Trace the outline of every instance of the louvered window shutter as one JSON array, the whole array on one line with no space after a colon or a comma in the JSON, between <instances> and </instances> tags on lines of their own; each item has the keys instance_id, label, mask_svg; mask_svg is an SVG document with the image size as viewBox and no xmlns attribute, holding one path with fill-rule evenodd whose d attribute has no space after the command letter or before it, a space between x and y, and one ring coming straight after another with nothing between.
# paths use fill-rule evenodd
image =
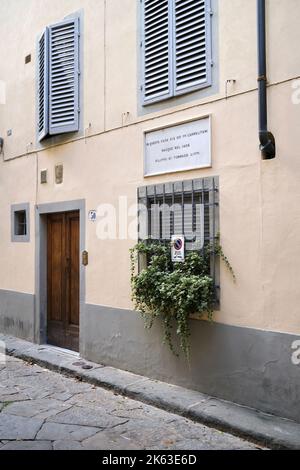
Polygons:
<instances>
[{"instance_id":1,"label":"louvered window shutter","mask_svg":"<svg viewBox=\"0 0 300 470\"><path fill-rule=\"evenodd\" d=\"M79 18L66 20L49 27L50 60L49 101L50 101L49 112L49 134L54 135L69 132L77 131L79 127L79 31Z\"/></svg>"},{"instance_id":2,"label":"louvered window shutter","mask_svg":"<svg viewBox=\"0 0 300 470\"><path fill-rule=\"evenodd\" d=\"M49 117L48 106L48 92L49 94L48 83L49 69L48 65L49 57L49 47L48 36L49 32L47 27L42 34L38 42L38 138L40 142L48 133L48 121Z\"/></svg>"},{"instance_id":3,"label":"louvered window shutter","mask_svg":"<svg viewBox=\"0 0 300 470\"><path fill-rule=\"evenodd\" d=\"M170 43L171 31L171 21L172 15L171 0L143 0L143 36L142 40L143 58L143 82L142 87L144 104L160 100L167 98L173 94L172 86L171 67L171 47Z\"/></svg>"},{"instance_id":4,"label":"louvered window shutter","mask_svg":"<svg viewBox=\"0 0 300 470\"><path fill-rule=\"evenodd\" d=\"M211 33L210 28L210 0L174 0L175 15L174 54L175 94L178 94L207 85L211 84L211 42L210 37Z\"/></svg>"}]
</instances>

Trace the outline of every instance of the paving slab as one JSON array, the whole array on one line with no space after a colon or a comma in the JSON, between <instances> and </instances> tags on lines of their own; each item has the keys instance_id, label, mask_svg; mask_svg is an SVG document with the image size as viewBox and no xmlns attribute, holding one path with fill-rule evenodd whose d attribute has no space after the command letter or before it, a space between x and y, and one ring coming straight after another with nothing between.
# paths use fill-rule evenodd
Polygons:
<instances>
[{"instance_id":1,"label":"paving slab","mask_svg":"<svg viewBox=\"0 0 300 470\"><path fill-rule=\"evenodd\" d=\"M211 399L202 404L195 405L189 409L187 416L197 421L200 421L206 424L216 426L220 429L229 430L238 428L241 436L253 437L265 445L272 443L279 448L300 449L300 424L283 418L278 420L271 415L266 414L250 408L211 398Z\"/></svg>"},{"instance_id":2,"label":"paving slab","mask_svg":"<svg viewBox=\"0 0 300 470\"><path fill-rule=\"evenodd\" d=\"M106 450L108 449L112 451L115 450L136 450L138 447L142 449L146 449L146 443L140 443L140 439L135 438L135 439L128 437L123 429L118 432L115 430L106 430L98 433L82 442L82 447L87 450Z\"/></svg>"},{"instance_id":3,"label":"paving slab","mask_svg":"<svg viewBox=\"0 0 300 470\"><path fill-rule=\"evenodd\" d=\"M180 413L185 414L190 407L197 404L202 404L208 401L209 397L199 392L187 389L170 384L163 383L155 380L150 380L146 381L139 381L126 386L125 389L125 393L136 399L150 403L155 404L159 401L161 405L164 409L175 410Z\"/></svg>"},{"instance_id":4,"label":"paving slab","mask_svg":"<svg viewBox=\"0 0 300 470\"><path fill-rule=\"evenodd\" d=\"M43 420L32 418L26 418L19 416L15 416L3 413L3 410L0 414L0 440L31 440L35 439L36 435L43 424Z\"/></svg>"},{"instance_id":5,"label":"paving slab","mask_svg":"<svg viewBox=\"0 0 300 470\"><path fill-rule=\"evenodd\" d=\"M97 385L101 384L107 388L115 390L119 392L125 392L126 388L133 384L141 382L149 381L149 379L145 377L125 371L111 367L106 366L101 368L88 371L81 373L86 378L92 383Z\"/></svg>"},{"instance_id":6,"label":"paving slab","mask_svg":"<svg viewBox=\"0 0 300 470\"><path fill-rule=\"evenodd\" d=\"M0 449L1 450L5 451L6 450L14 451L23 450L52 450L52 445L51 441L13 441L3 445Z\"/></svg>"},{"instance_id":7,"label":"paving slab","mask_svg":"<svg viewBox=\"0 0 300 470\"><path fill-rule=\"evenodd\" d=\"M64 441L69 440L76 441L80 441L89 437L99 432L99 428L92 427L86 426L72 425L50 422L45 422L39 431L36 438L38 440L43 440L56 441L60 440Z\"/></svg>"},{"instance_id":8,"label":"paving slab","mask_svg":"<svg viewBox=\"0 0 300 470\"><path fill-rule=\"evenodd\" d=\"M111 428L121 424L125 424L126 420L118 417L107 414L102 413L100 414L96 414L94 409L89 408L85 406L84 410L80 407L74 406L69 409L58 414L48 419L48 422L51 422L67 424L72 424L82 426L94 426L100 428Z\"/></svg>"},{"instance_id":9,"label":"paving slab","mask_svg":"<svg viewBox=\"0 0 300 470\"><path fill-rule=\"evenodd\" d=\"M57 400L43 398L45 399L41 399L26 401L17 401L8 403L5 407L2 412L3 414L7 414L26 417L30 418L34 417L40 419L45 419L45 418L62 412L71 407L72 405L68 405Z\"/></svg>"},{"instance_id":10,"label":"paving slab","mask_svg":"<svg viewBox=\"0 0 300 470\"><path fill-rule=\"evenodd\" d=\"M52 445L53 445L53 450L86 450L79 441L65 440L62 440L58 441L54 441Z\"/></svg>"}]
</instances>

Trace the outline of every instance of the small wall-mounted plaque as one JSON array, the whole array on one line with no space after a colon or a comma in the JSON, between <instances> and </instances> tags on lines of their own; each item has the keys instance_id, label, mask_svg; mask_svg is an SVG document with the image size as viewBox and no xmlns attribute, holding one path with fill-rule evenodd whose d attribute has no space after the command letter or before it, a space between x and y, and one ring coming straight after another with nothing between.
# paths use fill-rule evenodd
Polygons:
<instances>
[{"instance_id":1,"label":"small wall-mounted plaque","mask_svg":"<svg viewBox=\"0 0 300 470\"><path fill-rule=\"evenodd\" d=\"M43 170L41 170L40 175L40 183L43 184L47 183L47 169Z\"/></svg>"},{"instance_id":2,"label":"small wall-mounted plaque","mask_svg":"<svg viewBox=\"0 0 300 470\"><path fill-rule=\"evenodd\" d=\"M211 131L210 118L206 117L200 119L157 130L152 131L145 133L144 170L144 175L147 176L196 169L211 167Z\"/></svg>"},{"instance_id":3,"label":"small wall-mounted plaque","mask_svg":"<svg viewBox=\"0 0 300 470\"><path fill-rule=\"evenodd\" d=\"M63 181L63 165L61 164L55 166L55 183L57 184L61 184Z\"/></svg>"},{"instance_id":4,"label":"small wall-mounted plaque","mask_svg":"<svg viewBox=\"0 0 300 470\"><path fill-rule=\"evenodd\" d=\"M25 58L25 64L27 64L31 62L31 54L28 54Z\"/></svg>"},{"instance_id":5,"label":"small wall-mounted plaque","mask_svg":"<svg viewBox=\"0 0 300 470\"><path fill-rule=\"evenodd\" d=\"M97 217L97 211L95 210L90 210L88 214L88 217L89 221L94 222L96 221Z\"/></svg>"}]
</instances>

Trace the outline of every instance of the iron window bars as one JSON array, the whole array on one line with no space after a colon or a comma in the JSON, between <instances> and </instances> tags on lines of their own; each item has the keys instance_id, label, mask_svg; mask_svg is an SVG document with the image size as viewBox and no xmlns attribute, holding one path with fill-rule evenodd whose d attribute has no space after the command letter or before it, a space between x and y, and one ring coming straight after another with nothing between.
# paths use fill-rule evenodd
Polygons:
<instances>
[{"instance_id":1,"label":"iron window bars","mask_svg":"<svg viewBox=\"0 0 300 470\"><path fill-rule=\"evenodd\" d=\"M219 281L218 258L215 253L215 247L219 229L219 184L218 177L204 178L145 186L138 188L138 236L139 240L151 240L166 244L170 242L172 235L184 235L186 251L203 251L206 245L211 244L212 248L210 267L211 275L214 281L215 288L219 289Z\"/></svg>"}]
</instances>

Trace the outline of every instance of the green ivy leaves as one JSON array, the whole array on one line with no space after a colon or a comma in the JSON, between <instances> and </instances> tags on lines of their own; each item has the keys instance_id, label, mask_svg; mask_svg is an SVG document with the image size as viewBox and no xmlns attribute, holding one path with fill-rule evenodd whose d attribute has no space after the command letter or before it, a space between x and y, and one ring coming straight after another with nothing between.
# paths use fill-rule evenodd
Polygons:
<instances>
[{"instance_id":1,"label":"green ivy leaves","mask_svg":"<svg viewBox=\"0 0 300 470\"><path fill-rule=\"evenodd\" d=\"M131 275L132 297L135 307L142 315L146 328L151 328L156 317L160 318L164 328L164 342L168 344L171 350L176 354L172 339L172 333L173 327L179 338L180 348L188 359L190 352L190 339L189 316L195 313L202 315L206 314L212 319L213 307L215 301L213 280L210 274L210 258L212 251L212 247L208 246L201 252L191 252L187 254L184 263L172 263L170 246L152 242L139 242L131 251ZM233 275L233 271L218 242L214 248L216 254L223 258ZM137 262L145 267L136 274L136 267Z\"/></svg>"}]
</instances>

